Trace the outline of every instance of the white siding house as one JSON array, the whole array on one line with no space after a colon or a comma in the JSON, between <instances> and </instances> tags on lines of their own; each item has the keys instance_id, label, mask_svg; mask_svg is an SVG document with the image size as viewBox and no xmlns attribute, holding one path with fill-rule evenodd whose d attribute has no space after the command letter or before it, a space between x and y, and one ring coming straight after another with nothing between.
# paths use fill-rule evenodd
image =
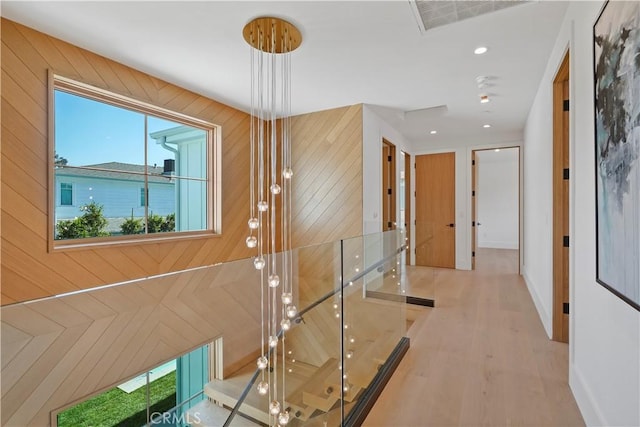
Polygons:
<instances>
[{"instance_id":1,"label":"white siding house","mask_svg":"<svg viewBox=\"0 0 640 427\"><path fill-rule=\"evenodd\" d=\"M56 198L55 203L56 221L75 218L82 215L81 207L93 202L103 206L103 215L109 220L108 231L119 232L122 221L132 216L136 218L145 218L145 203L148 199L149 213L165 216L176 212L175 203L176 198L175 181L170 175L163 175L163 168L157 167L148 167L148 196L145 192L145 185L144 166L113 162L100 164L83 166L82 168L64 167L56 168L55 172Z\"/></svg>"}]
</instances>

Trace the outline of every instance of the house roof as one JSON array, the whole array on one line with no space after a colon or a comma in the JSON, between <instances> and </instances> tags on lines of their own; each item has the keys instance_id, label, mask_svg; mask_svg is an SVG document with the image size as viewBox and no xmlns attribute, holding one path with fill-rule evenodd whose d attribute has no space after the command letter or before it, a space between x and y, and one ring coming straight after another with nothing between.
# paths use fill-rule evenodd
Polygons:
<instances>
[{"instance_id":1,"label":"house roof","mask_svg":"<svg viewBox=\"0 0 640 427\"><path fill-rule=\"evenodd\" d=\"M163 175L163 167L157 167L115 162L108 162L104 163L81 166L68 166L56 167L55 172L57 176L66 176L105 179L143 182L145 173L148 173L148 182L172 184L168 175Z\"/></svg>"}]
</instances>

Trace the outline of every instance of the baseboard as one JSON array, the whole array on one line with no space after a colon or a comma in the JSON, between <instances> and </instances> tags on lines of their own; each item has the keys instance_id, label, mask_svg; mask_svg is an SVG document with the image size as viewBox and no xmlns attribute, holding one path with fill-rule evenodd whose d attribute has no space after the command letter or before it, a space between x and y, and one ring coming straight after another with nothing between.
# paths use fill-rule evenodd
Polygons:
<instances>
[{"instance_id":1,"label":"baseboard","mask_svg":"<svg viewBox=\"0 0 640 427\"><path fill-rule=\"evenodd\" d=\"M484 241L482 242L478 242L478 247L481 248L504 249L510 249L514 250L518 249L518 242L498 241Z\"/></svg>"},{"instance_id":2,"label":"baseboard","mask_svg":"<svg viewBox=\"0 0 640 427\"><path fill-rule=\"evenodd\" d=\"M524 279L537 311L544 328L546 332L548 337L551 339L553 335L552 323L552 319L551 315L547 310L538 292L534 282L530 277L529 277L525 267L523 271L522 275Z\"/></svg>"},{"instance_id":3,"label":"baseboard","mask_svg":"<svg viewBox=\"0 0 640 427\"><path fill-rule=\"evenodd\" d=\"M584 377L580 371L575 365L570 366L569 385L585 423L588 426L605 426L610 424L605 422L604 418L596 400L593 395L590 388L584 379Z\"/></svg>"}]
</instances>

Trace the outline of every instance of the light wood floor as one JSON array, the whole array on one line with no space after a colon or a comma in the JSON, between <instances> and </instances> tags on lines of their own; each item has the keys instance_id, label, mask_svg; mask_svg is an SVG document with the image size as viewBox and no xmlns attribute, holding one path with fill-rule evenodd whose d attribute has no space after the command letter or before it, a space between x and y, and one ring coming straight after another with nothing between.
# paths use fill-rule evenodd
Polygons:
<instances>
[{"instance_id":1,"label":"light wood floor","mask_svg":"<svg viewBox=\"0 0 640 427\"><path fill-rule=\"evenodd\" d=\"M568 345L548 340L523 279L517 273L517 251L482 249L477 253L477 268L475 272L440 269L433 269L436 309L425 309L415 320L408 332L412 346L364 422L364 427L472 426L580 426L584 423L568 385ZM419 287L419 280L410 280L426 273L414 274L410 267L406 272L413 288Z\"/></svg>"}]
</instances>

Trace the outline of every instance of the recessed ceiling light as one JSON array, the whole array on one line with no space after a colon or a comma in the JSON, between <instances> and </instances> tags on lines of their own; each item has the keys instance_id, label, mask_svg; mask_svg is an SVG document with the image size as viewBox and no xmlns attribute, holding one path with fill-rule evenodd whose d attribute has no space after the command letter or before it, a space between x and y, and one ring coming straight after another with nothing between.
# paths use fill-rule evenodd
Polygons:
<instances>
[{"instance_id":1,"label":"recessed ceiling light","mask_svg":"<svg viewBox=\"0 0 640 427\"><path fill-rule=\"evenodd\" d=\"M430 134L435 135L433 134L437 134L437 131L436 130L432 130L431 129Z\"/></svg>"},{"instance_id":2,"label":"recessed ceiling light","mask_svg":"<svg viewBox=\"0 0 640 427\"><path fill-rule=\"evenodd\" d=\"M500 152L500 149L495 149L494 152Z\"/></svg>"},{"instance_id":3,"label":"recessed ceiling light","mask_svg":"<svg viewBox=\"0 0 640 427\"><path fill-rule=\"evenodd\" d=\"M483 128L489 128L492 126L489 124L485 124L484 123Z\"/></svg>"},{"instance_id":4,"label":"recessed ceiling light","mask_svg":"<svg viewBox=\"0 0 640 427\"><path fill-rule=\"evenodd\" d=\"M481 95L480 98L480 102L483 103L488 103L489 101L489 97L486 95Z\"/></svg>"},{"instance_id":5,"label":"recessed ceiling light","mask_svg":"<svg viewBox=\"0 0 640 427\"><path fill-rule=\"evenodd\" d=\"M488 48L484 46L479 46L481 47L477 47L474 51L474 54L479 55L481 55L487 52L488 50Z\"/></svg>"}]
</instances>

